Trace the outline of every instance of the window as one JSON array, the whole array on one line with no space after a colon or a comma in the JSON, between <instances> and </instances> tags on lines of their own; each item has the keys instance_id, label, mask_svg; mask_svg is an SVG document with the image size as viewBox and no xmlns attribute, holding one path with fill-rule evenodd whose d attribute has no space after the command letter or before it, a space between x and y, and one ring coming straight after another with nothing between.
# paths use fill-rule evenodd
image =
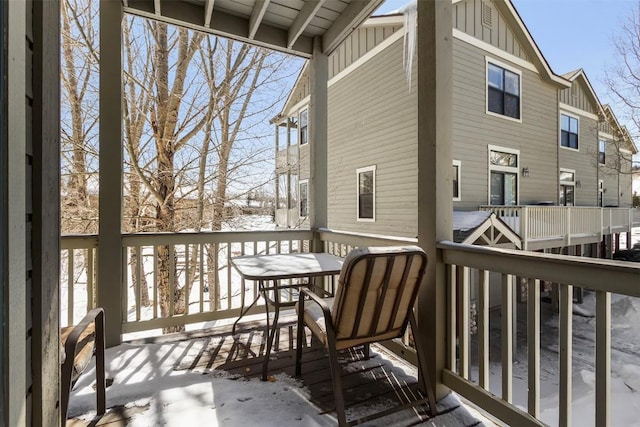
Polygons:
<instances>
[{"instance_id":1,"label":"window","mask_svg":"<svg viewBox=\"0 0 640 427\"><path fill-rule=\"evenodd\" d=\"M562 206L574 206L575 202L575 171L567 169L561 169L559 174L560 186L559 204Z\"/></svg>"},{"instance_id":2,"label":"window","mask_svg":"<svg viewBox=\"0 0 640 427\"><path fill-rule=\"evenodd\" d=\"M599 140L598 160L599 165L600 164L605 164L606 157L605 152L606 154L606 141L602 140Z\"/></svg>"},{"instance_id":3,"label":"window","mask_svg":"<svg viewBox=\"0 0 640 427\"><path fill-rule=\"evenodd\" d=\"M487 111L493 113L518 120L521 119L520 108L521 79L520 74L490 62L487 62Z\"/></svg>"},{"instance_id":4,"label":"window","mask_svg":"<svg viewBox=\"0 0 640 427\"><path fill-rule=\"evenodd\" d=\"M457 160L453 160L453 201L461 201L461 161Z\"/></svg>"},{"instance_id":5,"label":"window","mask_svg":"<svg viewBox=\"0 0 640 427\"><path fill-rule=\"evenodd\" d=\"M599 180L598 183L598 205L599 207L603 207L604 205L604 200L603 195L604 197L604 188L603 184L604 184L603 180Z\"/></svg>"},{"instance_id":6,"label":"window","mask_svg":"<svg viewBox=\"0 0 640 427\"><path fill-rule=\"evenodd\" d=\"M371 166L369 167L361 168L356 171L357 177L357 219L361 221L375 221L375 176L376 166Z\"/></svg>"},{"instance_id":7,"label":"window","mask_svg":"<svg viewBox=\"0 0 640 427\"><path fill-rule=\"evenodd\" d=\"M561 146L563 147L575 149L577 150L579 147L579 123L578 118L570 116L565 114L561 114Z\"/></svg>"},{"instance_id":8,"label":"window","mask_svg":"<svg viewBox=\"0 0 640 427\"><path fill-rule=\"evenodd\" d=\"M309 215L308 196L308 180L301 180L299 183L299 217L306 217Z\"/></svg>"},{"instance_id":9,"label":"window","mask_svg":"<svg viewBox=\"0 0 640 427\"><path fill-rule=\"evenodd\" d=\"M518 204L518 163L519 151L511 149L499 147L489 146L489 205L504 205L509 206Z\"/></svg>"},{"instance_id":10,"label":"window","mask_svg":"<svg viewBox=\"0 0 640 427\"><path fill-rule=\"evenodd\" d=\"M308 110L302 110L299 115L299 135L300 145L305 145L308 141Z\"/></svg>"}]
</instances>

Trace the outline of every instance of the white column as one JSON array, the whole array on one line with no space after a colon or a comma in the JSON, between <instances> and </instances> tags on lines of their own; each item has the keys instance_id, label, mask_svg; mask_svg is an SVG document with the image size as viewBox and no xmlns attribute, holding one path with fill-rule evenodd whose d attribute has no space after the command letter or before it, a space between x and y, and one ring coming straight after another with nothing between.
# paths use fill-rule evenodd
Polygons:
<instances>
[{"instance_id":1,"label":"white column","mask_svg":"<svg viewBox=\"0 0 640 427\"><path fill-rule=\"evenodd\" d=\"M436 383L436 399L443 397L447 390L440 382L441 370L445 367L446 353L446 271L439 252L436 248L437 241L452 239L452 131L452 38L451 1L447 0L417 1L418 22L417 26L418 54L417 60L418 112L418 243L427 253L429 261L424 285L419 296L418 307L419 333L425 336L423 354L427 355L429 380Z\"/></svg>"},{"instance_id":2,"label":"white column","mask_svg":"<svg viewBox=\"0 0 640 427\"><path fill-rule=\"evenodd\" d=\"M322 38L315 38L313 54L311 61L310 90L310 100L308 116L309 129L310 169L309 199L311 203L310 218L310 225L312 229L327 226L327 180L328 176L327 167L327 112L328 106L327 86L328 76L328 56L322 52ZM321 251L320 242L314 242L314 251Z\"/></svg>"},{"instance_id":3,"label":"white column","mask_svg":"<svg viewBox=\"0 0 640 427\"><path fill-rule=\"evenodd\" d=\"M122 220L122 185L123 181L122 166L123 161L122 148L122 30L121 26L123 17L122 5L120 1L100 0L100 76L99 167L99 225L98 248L98 286L97 295L98 305L105 309L105 339L108 347L120 344L121 340L122 314L122 290L123 268L121 224Z\"/></svg>"}]
</instances>

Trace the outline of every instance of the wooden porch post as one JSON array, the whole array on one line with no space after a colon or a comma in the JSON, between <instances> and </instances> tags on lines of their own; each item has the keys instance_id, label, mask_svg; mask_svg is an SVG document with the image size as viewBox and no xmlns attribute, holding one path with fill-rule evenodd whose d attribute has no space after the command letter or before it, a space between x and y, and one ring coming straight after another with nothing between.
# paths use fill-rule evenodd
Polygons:
<instances>
[{"instance_id":1,"label":"wooden porch post","mask_svg":"<svg viewBox=\"0 0 640 427\"><path fill-rule=\"evenodd\" d=\"M33 163L32 167L33 205L32 255L33 259L32 286L32 305L33 327L31 339L32 369L32 425L60 426L59 389L60 355L59 324L60 216L60 56L60 3L56 0L33 2L33 92L32 121L26 125L32 127Z\"/></svg>"},{"instance_id":2,"label":"wooden porch post","mask_svg":"<svg viewBox=\"0 0 640 427\"><path fill-rule=\"evenodd\" d=\"M100 96L99 105L100 113L99 146L99 224L98 247L98 278L97 303L105 310L105 340L107 348L121 343L122 319L122 291L123 269L121 222L122 218L122 96L122 54L121 56L123 11L121 1L100 0Z\"/></svg>"},{"instance_id":3,"label":"wooden porch post","mask_svg":"<svg viewBox=\"0 0 640 427\"><path fill-rule=\"evenodd\" d=\"M322 227L327 227L327 180L328 176L327 167L327 121L328 99L327 91L328 71L328 56L323 53L321 37L314 38L313 53L310 66L310 100L308 116L310 153L310 175L309 198L311 202L310 217L310 225L312 230ZM322 243L318 239L314 239L312 251L317 252L322 251Z\"/></svg>"},{"instance_id":4,"label":"wooden porch post","mask_svg":"<svg viewBox=\"0 0 640 427\"><path fill-rule=\"evenodd\" d=\"M442 398L449 390L442 384L441 373L445 367L446 353L446 271L441 254L435 247L438 240L452 240L452 126L452 38L451 1L447 0L417 1L417 45L418 128L418 243L427 253L429 262L423 287L418 300L418 317L419 331L425 338L422 342L425 348L421 349L427 357L429 378L436 384L436 399Z\"/></svg>"}]
</instances>

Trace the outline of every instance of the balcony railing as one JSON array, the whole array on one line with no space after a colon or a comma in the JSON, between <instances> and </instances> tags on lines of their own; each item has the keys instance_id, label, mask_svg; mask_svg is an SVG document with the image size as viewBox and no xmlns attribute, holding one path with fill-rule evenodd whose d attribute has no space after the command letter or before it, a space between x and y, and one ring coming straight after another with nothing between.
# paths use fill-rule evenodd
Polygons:
<instances>
[{"instance_id":1,"label":"balcony railing","mask_svg":"<svg viewBox=\"0 0 640 427\"><path fill-rule=\"evenodd\" d=\"M276 153L276 169L280 170L289 168L298 165L298 145L292 145L287 148L281 149Z\"/></svg>"},{"instance_id":2,"label":"balcony railing","mask_svg":"<svg viewBox=\"0 0 640 427\"><path fill-rule=\"evenodd\" d=\"M462 245L443 241L438 246L442 251L448 274L448 367L443 373L444 384L496 416L510 425L540 425L540 342L541 334L540 311L540 281L555 283L559 291L559 426L571 425L572 379L572 341L573 285L595 291L596 302L595 325L595 425L609 425L610 413L611 331L611 293L640 297L640 266L630 263ZM513 368L515 294L522 286L525 291L527 303L526 326L527 352L527 412L514 405ZM501 391L499 395L490 392L489 375L489 291L491 276L501 289L500 313L501 383L497 388ZM473 286L477 291L477 379L472 381L470 371L471 340L470 335L470 292Z\"/></svg>"},{"instance_id":3,"label":"balcony railing","mask_svg":"<svg viewBox=\"0 0 640 427\"><path fill-rule=\"evenodd\" d=\"M480 210L491 211L519 234L523 242L523 249L532 250L579 244L595 243L602 240L602 236L615 233L629 232L633 226L634 220L634 209L627 208L572 207L556 206L481 206Z\"/></svg>"},{"instance_id":4,"label":"balcony railing","mask_svg":"<svg viewBox=\"0 0 640 427\"><path fill-rule=\"evenodd\" d=\"M577 286L595 291L597 300L596 319L596 425L604 425L609 416L611 327L610 304L611 293L640 297L640 266L610 261L461 245L445 242L438 245L447 271L448 306L447 365L441 378L445 385L511 425L540 425L540 281L555 283L559 290L560 424L571 419L571 397L572 287ZM230 232L123 235L122 255L125 268L122 280L109 285L122 287L122 333L131 333L237 317L242 298L252 299L257 291L255 282L243 283L230 266L230 257L247 254L306 252L314 247L343 257L354 247L374 245L415 244L417 240L323 230L287 230L259 232ZM62 242L61 285L61 323L73 323L92 307L100 284L96 283L97 237L63 236ZM524 282L527 293L528 390L527 411L520 410L513 400L513 324L515 308L516 276L520 287ZM489 282L497 278L501 292L501 386L499 395L491 392L489 386ZM166 274L171 285L190 290L185 296L182 311L172 303L168 315L163 315L157 302L159 297L158 282L161 274ZM471 369L470 289L477 287L477 335L478 343L477 380L472 380ZM168 269L161 271L159 249L168 251ZM404 343L400 354L415 364L415 355ZM143 289L146 279L149 305L144 306ZM265 309L260 305L253 310L255 314Z\"/></svg>"}]
</instances>

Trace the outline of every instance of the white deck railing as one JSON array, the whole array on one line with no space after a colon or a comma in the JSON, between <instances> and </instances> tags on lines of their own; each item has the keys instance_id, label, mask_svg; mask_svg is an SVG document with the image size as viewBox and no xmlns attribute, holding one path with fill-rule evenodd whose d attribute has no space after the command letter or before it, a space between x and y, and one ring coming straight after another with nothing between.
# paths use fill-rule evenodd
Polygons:
<instances>
[{"instance_id":1,"label":"white deck railing","mask_svg":"<svg viewBox=\"0 0 640 427\"><path fill-rule=\"evenodd\" d=\"M574 243L593 243L601 241L603 235L615 233L630 232L633 225L634 210L630 208L569 207L559 206L480 206L480 210L493 212L516 232L520 235L523 242L523 249L540 249L563 246L568 246Z\"/></svg>"},{"instance_id":2,"label":"white deck railing","mask_svg":"<svg viewBox=\"0 0 640 427\"><path fill-rule=\"evenodd\" d=\"M611 322L610 303L611 293L640 297L640 266L629 263L498 249L441 242L438 246L442 251L448 274L448 367L443 374L444 384L510 425L544 425L540 420L540 280L555 283L559 286L559 426L571 426L572 378L572 323L573 285L592 290L596 292L595 345L595 425L609 425L610 413L610 352ZM513 404L513 335L515 277L521 278L520 283L526 283L527 303L527 413ZM501 355L500 360L501 374L500 395L489 392L489 273L499 274L501 286ZM478 380L470 379L470 293L472 286L477 288ZM471 277L478 278L472 282Z\"/></svg>"},{"instance_id":3,"label":"white deck railing","mask_svg":"<svg viewBox=\"0 0 640 427\"><path fill-rule=\"evenodd\" d=\"M60 318L61 326L73 325L80 321L87 312L95 307L96 299L97 257L98 238L93 235L85 235L81 236L65 236L61 239L60 294L60 308L61 314Z\"/></svg>"}]
</instances>

